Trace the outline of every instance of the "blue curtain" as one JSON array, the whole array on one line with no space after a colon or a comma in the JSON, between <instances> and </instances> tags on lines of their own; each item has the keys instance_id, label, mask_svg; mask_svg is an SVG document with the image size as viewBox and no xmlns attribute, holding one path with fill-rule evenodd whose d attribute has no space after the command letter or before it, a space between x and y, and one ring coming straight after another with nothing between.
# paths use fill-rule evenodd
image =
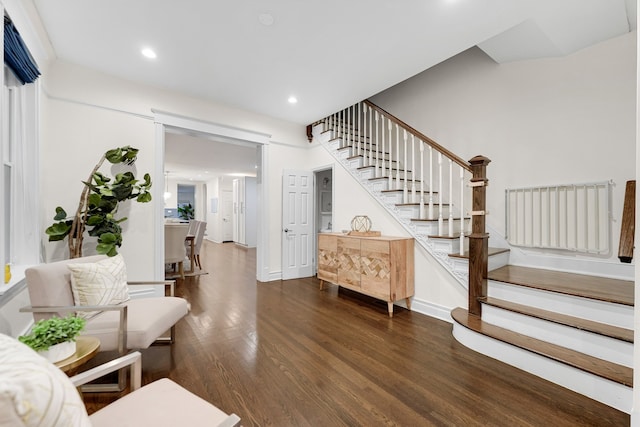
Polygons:
<instances>
[{"instance_id":1,"label":"blue curtain","mask_svg":"<svg viewBox=\"0 0 640 427\"><path fill-rule=\"evenodd\" d=\"M38 77L41 74L25 45L20 35L10 19L5 16L4 19L4 62L14 73L19 80L24 84L34 82Z\"/></svg>"}]
</instances>

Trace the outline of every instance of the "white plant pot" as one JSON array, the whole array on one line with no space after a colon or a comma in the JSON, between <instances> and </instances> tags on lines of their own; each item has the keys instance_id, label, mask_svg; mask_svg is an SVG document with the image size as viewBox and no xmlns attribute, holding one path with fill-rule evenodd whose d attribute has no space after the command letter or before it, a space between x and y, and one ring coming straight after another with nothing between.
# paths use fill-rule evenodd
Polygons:
<instances>
[{"instance_id":1,"label":"white plant pot","mask_svg":"<svg viewBox=\"0 0 640 427\"><path fill-rule=\"evenodd\" d=\"M76 351L76 341L68 341L62 343L56 344L52 346L47 350L39 351L39 354L44 357L48 360L53 363L63 360L73 355Z\"/></svg>"}]
</instances>

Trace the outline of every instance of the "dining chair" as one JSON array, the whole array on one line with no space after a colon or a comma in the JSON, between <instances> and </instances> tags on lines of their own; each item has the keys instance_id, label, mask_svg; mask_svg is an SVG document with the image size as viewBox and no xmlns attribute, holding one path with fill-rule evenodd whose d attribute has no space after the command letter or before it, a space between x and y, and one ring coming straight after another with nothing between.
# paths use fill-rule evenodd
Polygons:
<instances>
[{"instance_id":1,"label":"dining chair","mask_svg":"<svg viewBox=\"0 0 640 427\"><path fill-rule=\"evenodd\" d=\"M164 226L165 233L164 254L165 252L164 261L165 265L169 264L173 266L177 265L179 277L184 280L184 261L187 256L186 250L184 242L188 232L189 226L188 224L184 224L166 223Z\"/></svg>"},{"instance_id":2,"label":"dining chair","mask_svg":"<svg viewBox=\"0 0 640 427\"><path fill-rule=\"evenodd\" d=\"M191 254L191 246L187 247L189 259L191 259L200 270L202 270L202 266L200 258L200 251L202 244L207 225L207 221L198 221L198 223L195 234L193 249L193 254Z\"/></svg>"}]
</instances>

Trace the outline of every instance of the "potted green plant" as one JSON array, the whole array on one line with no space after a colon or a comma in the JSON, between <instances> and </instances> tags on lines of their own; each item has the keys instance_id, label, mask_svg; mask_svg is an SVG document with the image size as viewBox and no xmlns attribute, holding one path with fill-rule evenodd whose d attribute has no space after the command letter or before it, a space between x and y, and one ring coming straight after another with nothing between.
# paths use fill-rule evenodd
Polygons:
<instances>
[{"instance_id":1,"label":"potted green plant","mask_svg":"<svg viewBox=\"0 0 640 427\"><path fill-rule=\"evenodd\" d=\"M47 319L43 319L35 323L29 334L18 337L19 341L27 345L49 360L54 363L71 356L76 350L76 338L84 328L86 324L86 319L71 315L63 318L54 317Z\"/></svg>"},{"instance_id":2,"label":"potted green plant","mask_svg":"<svg viewBox=\"0 0 640 427\"><path fill-rule=\"evenodd\" d=\"M195 215L193 206L189 203L187 203L178 206L177 210L180 218L186 220L190 220L194 219Z\"/></svg>"},{"instance_id":3,"label":"potted green plant","mask_svg":"<svg viewBox=\"0 0 640 427\"><path fill-rule=\"evenodd\" d=\"M49 241L60 241L68 237L68 242L70 258L77 258L82 256L82 250L85 227L90 236L97 237L96 252L114 257L122 243L122 229L120 224L128 218L115 218L119 203L131 199L144 203L151 201L152 197L149 191L152 184L149 173L144 174L144 180L139 182L131 171L116 174L113 179L98 171L105 160L113 164L133 165L137 159L138 149L128 146L124 146L107 151L93 169L87 181L83 181L84 187L80 197L79 204L74 217L68 217L67 212L61 207L56 208L55 222L45 230L49 237Z\"/></svg>"}]
</instances>

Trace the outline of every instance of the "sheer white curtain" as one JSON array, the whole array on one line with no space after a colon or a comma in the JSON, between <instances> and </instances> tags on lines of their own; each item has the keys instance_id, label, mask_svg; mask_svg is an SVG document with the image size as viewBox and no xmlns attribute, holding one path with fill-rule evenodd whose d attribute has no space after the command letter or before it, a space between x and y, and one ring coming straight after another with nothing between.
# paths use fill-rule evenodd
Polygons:
<instances>
[{"instance_id":1,"label":"sheer white curtain","mask_svg":"<svg viewBox=\"0 0 640 427\"><path fill-rule=\"evenodd\" d=\"M40 254L41 228L39 222L39 213L40 209L38 190L39 167L38 156L38 107L39 81L31 84L21 85L8 85L10 95L9 100L10 132L12 177L11 182L11 210L10 241L11 263L15 265L30 265L40 263ZM11 83L9 77L6 83Z\"/></svg>"}]
</instances>

